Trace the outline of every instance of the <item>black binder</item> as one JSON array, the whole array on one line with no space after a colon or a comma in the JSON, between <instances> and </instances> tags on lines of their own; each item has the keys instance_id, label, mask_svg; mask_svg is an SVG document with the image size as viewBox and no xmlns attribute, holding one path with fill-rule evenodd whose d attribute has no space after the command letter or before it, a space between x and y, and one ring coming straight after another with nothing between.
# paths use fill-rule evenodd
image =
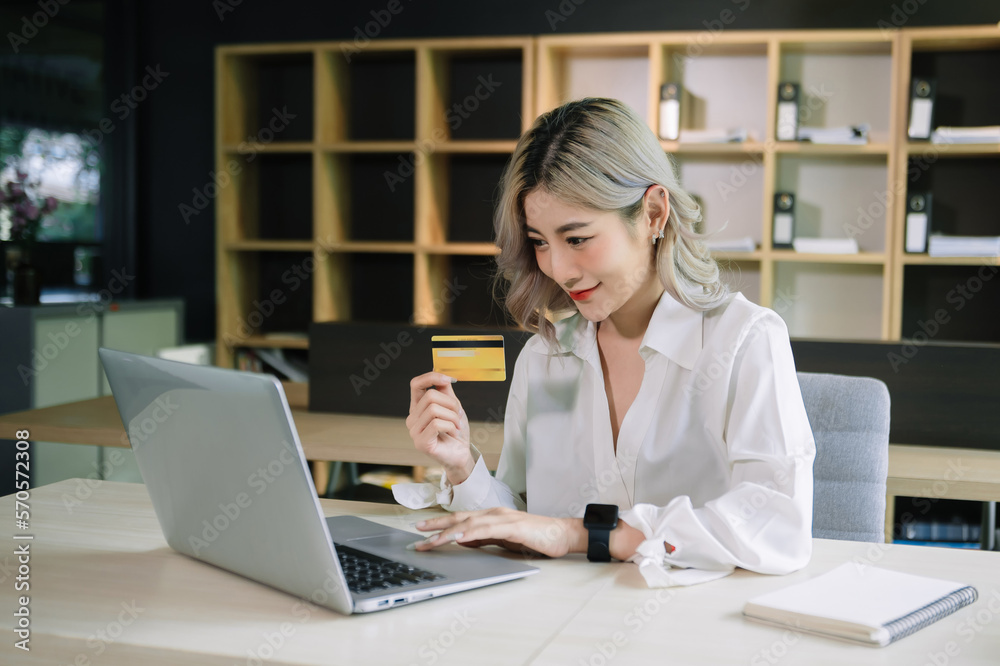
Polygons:
<instances>
[{"instance_id":1,"label":"black binder","mask_svg":"<svg viewBox=\"0 0 1000 666\"><path fill-rule=\"evenodd\" d=\"M933 129L933 124L937 86L935 80L927 78L915 77L912 82L908 136L911 140L929 140Z\"/></svg>"},{"instance_id":2,"label":"black binder","mask_svg":"<svg viewBox=\"0 0 1000 666\"><path fill-rule=\"evenodd\" d=\"M774 207L772 231L772 248L791 248L794 237L794 210L795 194L787 192L777 192L774 196Z\"/></svg>"},{"instance_id":3,"label":"black binder","mask_svg":"<svg viewBox=\"0 0 1000 666\"><path fill-rule=\"evenodd\" d=\"M683 111L682 106L683 89L679 83L669 82L662 85L660 93L659 132L660 138L667 140L678 140Z\"/></svg>"},{"instance_id":4,"label":"black binder","mask_svg":"<svg viewBox=\"0 0 1000 666\"><path fill-rule=\"evenodd\" d=\"M800 87L798 83L784 82L779 84L778 91L776 138L780 141L797 141L800 97Z\"/></svg>"},{"instance_id":5,"label":"black binder","mask_svg":"<svg viewBox=\"0 0 1000 666\"><path fill-rule=\"evenodd\" d=\"M928 238L931 225L932 201L932 194L928 192L910 192L907 197L904 249L906 253L927 253Z\"/></svg>"}]
</instances>

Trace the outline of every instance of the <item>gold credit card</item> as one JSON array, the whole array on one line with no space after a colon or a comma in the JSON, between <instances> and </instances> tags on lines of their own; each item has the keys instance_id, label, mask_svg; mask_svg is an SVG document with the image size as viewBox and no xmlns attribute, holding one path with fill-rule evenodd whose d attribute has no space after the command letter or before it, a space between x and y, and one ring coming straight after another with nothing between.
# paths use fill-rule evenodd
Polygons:
<instances>
[{"instance_id":1,"label":"gold credit card","mask_svg":"<svg viewBox=\"0 0 1000 666\"><path fill-rule=\"evenodd\" d=\"M433 370L455 378L461 381L505 381L506 377L503 335L438 335L432 337Z\"/></svg>"}]
</instances>

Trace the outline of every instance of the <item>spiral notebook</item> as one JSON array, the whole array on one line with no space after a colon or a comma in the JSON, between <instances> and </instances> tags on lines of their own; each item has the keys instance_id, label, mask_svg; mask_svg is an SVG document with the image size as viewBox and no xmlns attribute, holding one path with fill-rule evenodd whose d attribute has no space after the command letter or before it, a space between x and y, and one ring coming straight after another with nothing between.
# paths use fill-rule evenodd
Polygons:
<instances>
[{"instance_id":1,"label":"spiral notebook","mask_svg":"<svg viewBox=\"0 0 1000 666\"><path fill-rule=\"evenodd\" d=\"M744 606L743 613L749 619L814 634L875 646L885 646L925 627L975 601L979 595L974 587L960 583L904 573L852 562L843 564L824 574L800 583L750 599Z\"/></svg>"}]
</instances>

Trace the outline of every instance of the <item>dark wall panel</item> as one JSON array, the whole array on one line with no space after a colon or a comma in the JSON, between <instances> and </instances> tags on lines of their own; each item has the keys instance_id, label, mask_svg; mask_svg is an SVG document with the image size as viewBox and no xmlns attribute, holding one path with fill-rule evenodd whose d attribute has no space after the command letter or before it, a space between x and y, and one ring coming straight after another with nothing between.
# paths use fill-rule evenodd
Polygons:
<instances>
[{"instance_id":1,"label":"dark wall panel","mask_svg":"<svg viewBox=\"0 0 1000 666\"><path fill-rule=\"evenodd\" d=\"M137 45L131 70L114 80L108 99L121 94L141 80L147 65L168 73L135 111L138 153L135 168L137 202L131 228L121 232L126 238L136 235L138 297L184 297L188 310L186 336L194 342L215 337L215 219L212 205L185 222L179 205L188 204L214 180L214 46L221 44L355 39L356 51L347 55L362 55L369 39L503 35L537 35L619 31L702 30L709 39L713 31L730 30L909 27L943 25L994 24L998 18L994 4L975 0L916 3L910 15L896 2L803 3L796 0L686 0L673 2L660 0L513 0L471 3L454 0L427 2L402 0L398 14L387 13L388 0L340 2L205 2L201 0L148 0L127 5L136 12L136 29L108 37ZM412 90L384 89L382 97L397 93L401 101L412 97ZM404 108L403 123L392 131L404 132L412 121L412 112ZM469 73L460 66L456 82L468 81ZM465 131L479 134L484 129L470 125Z\"/></svg>"}]
</instances>

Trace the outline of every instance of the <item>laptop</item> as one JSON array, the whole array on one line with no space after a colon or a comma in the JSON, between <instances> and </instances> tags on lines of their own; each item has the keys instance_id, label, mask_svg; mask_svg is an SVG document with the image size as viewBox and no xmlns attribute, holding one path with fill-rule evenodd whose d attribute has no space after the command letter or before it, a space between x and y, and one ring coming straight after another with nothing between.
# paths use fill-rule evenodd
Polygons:
<instances>
[{"instance_id":1,"label":"laptop","mask_svg":"<svg viewBox=\"0 0 1000 666\"><path fill-rule=\"evenodd\" d=\"M510 557L453 545L423 553L405 548L423 536L352 516L324 517L281 383L270 375L188 364L101 348L99 353L133 451L166 541L173 550L344 614L372 612L527 576L539 570Z\"/></svg>"}]
</instances>

